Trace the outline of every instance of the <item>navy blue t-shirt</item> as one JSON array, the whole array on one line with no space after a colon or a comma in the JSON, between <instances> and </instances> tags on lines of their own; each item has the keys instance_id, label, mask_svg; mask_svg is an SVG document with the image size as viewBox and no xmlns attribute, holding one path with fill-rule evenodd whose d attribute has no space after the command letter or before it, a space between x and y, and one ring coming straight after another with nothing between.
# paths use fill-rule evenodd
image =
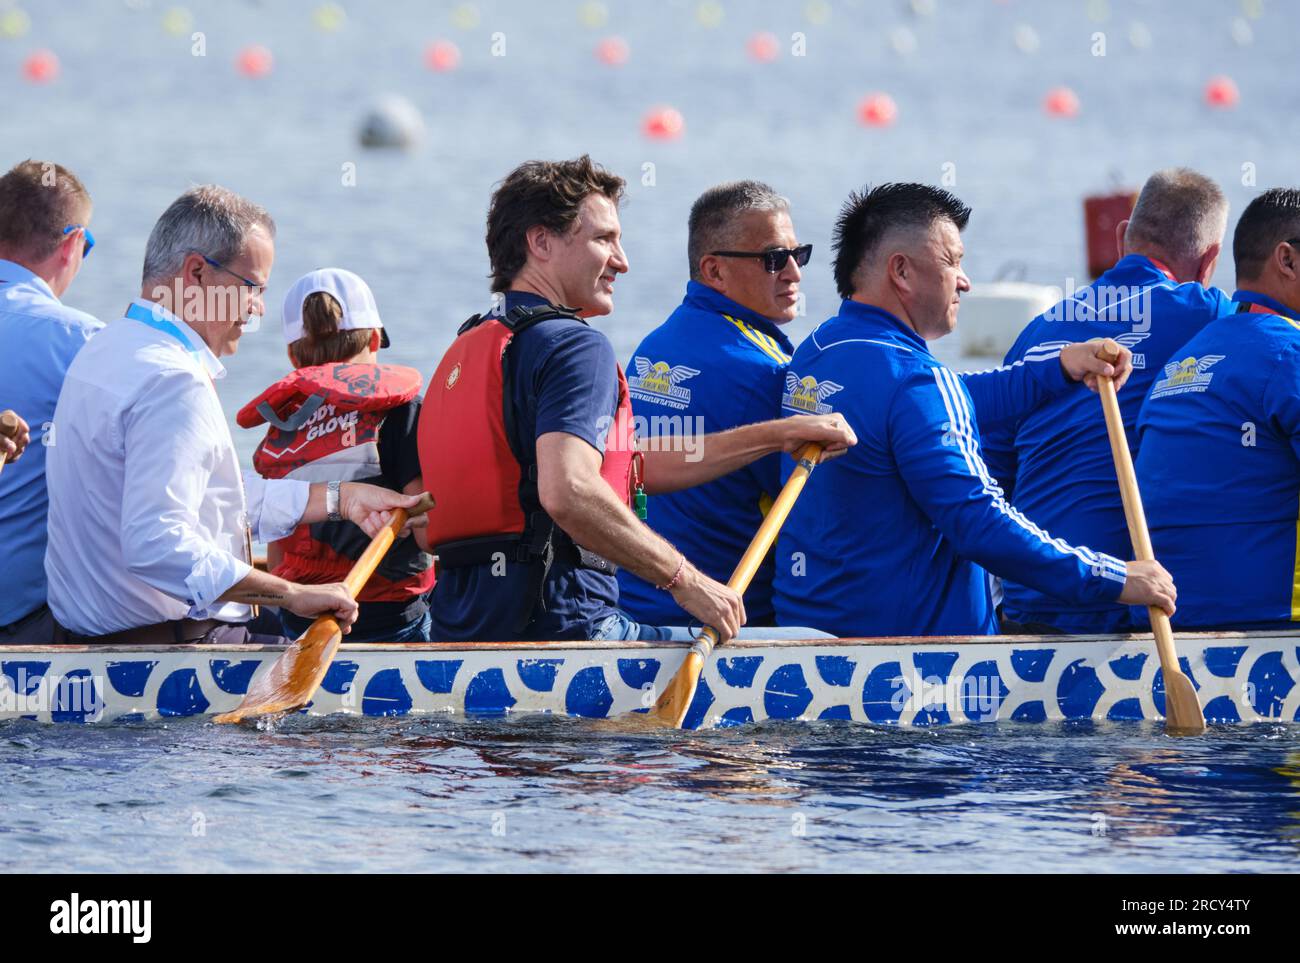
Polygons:
<instances>
[{"instance_id":1,"label":"navy blue t-shirt","mask_svg":"<svg viewBox=\"0 0 1300 963\"><path fill-rule=\"evenodd\" d=\"M492 564L443 569L435 588L433 603L433 639L451 641L497 641L589 638L594 626L615 612L618 598L617 579L557 558L553 563L531 622L521 634L515 630L515 621L524 606L532 567L509 560L494 573ZM526 441L534 458L536 438L550 432L562 432L579 437L603 453L605 436L618 406L617 360L607 337L578 320L555 319L539 322L517 335L511 343L512 379L508 390L518 437ZM548 303L544 299L529 292L508 292L503 310Z\"/></svg>"}]
</instances>

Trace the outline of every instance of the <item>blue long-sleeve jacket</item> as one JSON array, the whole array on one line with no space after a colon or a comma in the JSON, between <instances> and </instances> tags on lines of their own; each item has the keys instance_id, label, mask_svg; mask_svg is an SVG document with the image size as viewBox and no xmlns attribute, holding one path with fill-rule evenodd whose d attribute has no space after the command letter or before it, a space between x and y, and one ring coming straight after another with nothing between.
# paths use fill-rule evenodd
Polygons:
<instances>
[{"instance_id":1,"label":"blue long-sleeve jacket","mask_svg":"<svg viewBox=\"0 0 1300 963\"><path fill-rule=\"evenodd\" d=\"M682 304L638 346L626 370L638 433L650 445L676 437L698 445L698 435L781 417L781 387L793 347L776 324L703 284L690 281ZM780 458L772 454L712 482L648 499L648 524L671 542L704 573L725 584L762 521L765 503L780 489ZM620 606L639 622L662 625L685 624L689 619L669 595L623 569L619 574ZM773 614L771 595L772 566L769 559L760 567L744 597L750 624L769 624Z\"/></svg>"},{"instance_id":2,"label":"blue long-sleeve jacket","mask_svg":"<svg viewBox=\"0 0 1300 963\"><path fill-rule=\"evenodd\" d=\"M1080 391L1063 393L1017 418L986 428L982 440L987 464L1014 506L1045 529L1071 543L1085 542L1100 551L1131 558L1131 548L1102 409L1096 394ZM1169 272L1144 255L1128 255L1097 279L1029 323L1006 356L1006 363L1028 359L1066 344L1106 336L1117 340L1133 351L1133 372L1118 396L1129 445L1137 457L1137 415L1148 389L1177 350L1215 318L1230 311L1232 304L1223 292L1194 283L1178 283ZM1065 632L1112 632L1132 629L1129 607L1103 601L1072 605L1021 581L1004 580L1004 615L1013 621L1048 623Z\"/></svg>"},{"instance_id":3,"label":"blue long-sleeve jacket","mask_svg":"<svg viewBox=\"0 0 1300 963\"><path fill-rule=\"evenodd\" d=\"M1300 548L1297 537L1300 512L1300 313L1254 292L1238 291L1233 297L1242 311L1214 320L1184 346L1158 374L1139 416L1140 446L1136 468L1155 553L1174 578L1178 593L1174 626L1188 628L1233 627L1238 628L1293 627L1300 619ZM1134 609L1135 621L1145 622L1146 612Z\"/></svg>"},{"instance_id":4,"label":"blue long-sleeve jacket","mask_svg":"<svg viewBox=\"0 0 1300 963\"><path fill-rule=\"evenodd\" d=\"M888 311L844 300L839 315L821 324L795 351L787 378L784 408L789 413L842 412L858 436L858 445L816 469L782 529L776 553L775 599L778 625L806 625L851 636L991 634L997 630L987 572L1023 581L1073 602L1114 602L1124 587L1124 562L1054 538L1008 504L982 458L977 421L998 424L1064 392L1083 390L1067 382L1056 352L985 372L957 375L932 356L924 340Z\"/></svg>"}]
</instances>

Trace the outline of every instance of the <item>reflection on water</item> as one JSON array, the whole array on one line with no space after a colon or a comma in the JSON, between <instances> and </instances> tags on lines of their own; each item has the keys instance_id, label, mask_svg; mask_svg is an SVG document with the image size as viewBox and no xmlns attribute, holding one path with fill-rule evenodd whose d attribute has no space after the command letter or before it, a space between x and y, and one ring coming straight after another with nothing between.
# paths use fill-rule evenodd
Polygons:
<instances>
[{"instance_id":1,"label":"reflection on water","mask_svg":"<svg viewBox=\"0 0 1300 963\"><path fill-rule=\"evenodd\" d=\"M193 721L87 729L17 722L0 726L0 831L11 859L31 870L423 870L538 870L1017 871L1292 871L1300 866L1300 758L1297 726L1216 727L1204 738L1172 739L1150 724L1010 724L909 731L837 723L765 724L709 733L610 733L581 720L559 718L370 720L297 717L266 731Z\"/></svg>"}]
</instances>

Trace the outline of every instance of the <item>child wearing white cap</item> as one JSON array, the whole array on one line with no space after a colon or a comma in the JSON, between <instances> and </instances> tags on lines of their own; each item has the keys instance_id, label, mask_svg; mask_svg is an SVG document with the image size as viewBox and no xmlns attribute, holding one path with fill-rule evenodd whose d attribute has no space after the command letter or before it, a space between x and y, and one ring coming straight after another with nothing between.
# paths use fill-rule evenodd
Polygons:
<instances>
[{"instance_id":1,"label":"child wearing white cap","mask_svg":"<svg viewBox=\"0 0 1300 963\"><path fill-rule=\"evenodd\" d=\"M295 369L241 409L236 420L245 429L268 423L267 433L254 455L254 467L265 477L337 482L362 480L407 493L423 491L416 441L422 376L414 368L377 364L377 352L390 344L370 288L357 274L334 267L311 272L294 283L284 301L283 324L289 358ZM432 557L420 550L414 538L404 538L394 545L358 597L361 612L347 641L429 641L430 627L428 601L434 578ZM358 526L340 519L298 527L293 534L267 547L270 571L289 580L309 583L341 581L370 541ZM296 638L310 623L285 611L280 614L287 634Z\"/></svg>"}]
</instances>

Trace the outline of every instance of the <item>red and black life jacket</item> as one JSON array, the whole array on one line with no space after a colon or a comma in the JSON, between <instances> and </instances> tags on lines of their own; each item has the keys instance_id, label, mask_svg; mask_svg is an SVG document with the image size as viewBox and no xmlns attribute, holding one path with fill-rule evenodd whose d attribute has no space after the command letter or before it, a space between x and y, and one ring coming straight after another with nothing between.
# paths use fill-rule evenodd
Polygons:
<instances>
[{"instance_id":1,"label":"red and black life jacket","mask_svg":"<svg viewBox=\"0 0 1300 963\"><path fill-rule=\"evenodd\" d=\"M309 481L355 481L384 485L378 445L379 431L390 409L414 400L423 384L420 373L413 368L389 365L334 363L301 368L275 383L237 412L237 424L248 429L268 422L270 427L253 457L254 468L265 478L288 478ZM300 524L291 535L277 542L283 557L272 573L293 582L313 584L342 580L370 542L361 529L348 521ZM412 537L394 544L357 598L363 602L403 602L428 592L435 581L431 556L421 551Z\"/></svg>"},{"instance_id":2,"label":"red and black life jacket","mask_svg":"<svg viewBox=\"0 0 1300 963\"><path fill-rule=\"evenodd\" d=\"M511 309L504 317L473 316L461 328L431 379L420 414L418 441L423 480L437 507L429 516L428 539L443 568L490 563L500 559L533 565L533 579L518 627L526 625L537 602L552 560L560 556L582 567L614 575L615 565L575 544L542 509L538 492L534 440L518 438L510 401L512 341L520 332L542 321L563 318L586 324L570 310L541 305ZM601 475L622 501L631 504L631 473L635 442L628 385L622 370L618 368L618 404L605 439Z\"/></svg>"}]
</instances>

